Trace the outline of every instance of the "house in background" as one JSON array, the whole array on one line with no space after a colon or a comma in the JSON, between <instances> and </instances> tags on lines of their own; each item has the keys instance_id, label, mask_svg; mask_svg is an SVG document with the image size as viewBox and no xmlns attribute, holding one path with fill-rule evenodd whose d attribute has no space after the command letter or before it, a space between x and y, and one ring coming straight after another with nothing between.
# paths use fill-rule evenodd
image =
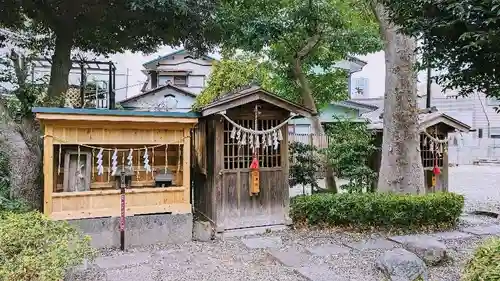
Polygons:
<instances>
[{"instance_id":1,"label":"house in background","mask_svg":"<svg viewBox=\"0 0 500 281\"><path fill-rule=\"evenodd\" d=\"M351 100L346 100L348 101L333 102L328 105L324 108L320 110L320 119L321 123L325 125L329 123L337 122L338 118L343 119L347 119L351 120L355 122L367 122L362 116L363 114L377 110L378 108L377 106L365 103L355 101ZM298 118L290 121L288 128L289 128L289 133L300 134L312 134L312 127L310 119L302 118Z\"/></svg>"},{"instance_id":2,"label":"house in background","mask_svg":"<svg viewBox=\"0 0 500 281\"><path fill-rule=\"evenodd\" d=\"M142 89L141 93L118 102L123 108L133 110L141 110L159 107L166 108L170 111L185 112L191 111L191 107L197 96L206 86L212 70L213 64L217 60L209 56L205 56L197 57L187 51L182 49L150 61L143 64L143 72L148 77ZM364 112L376 109L375 107L351 101L340 102L332 103L322 110L321 119L324 123L334 122L334 116L342 117L357 118ZM347 70L349 74L348 86L351 87L351 75L356 72L360 71L367 63L353 57L348 57L348 59L335 63L331 68L338 68ZM291 132L303 134L310 133L310 120L304 118L291 121ZM325 71L318 66L314 71ZM351 92L350 87L347 91Z\"/></svg>"}]
</instances>

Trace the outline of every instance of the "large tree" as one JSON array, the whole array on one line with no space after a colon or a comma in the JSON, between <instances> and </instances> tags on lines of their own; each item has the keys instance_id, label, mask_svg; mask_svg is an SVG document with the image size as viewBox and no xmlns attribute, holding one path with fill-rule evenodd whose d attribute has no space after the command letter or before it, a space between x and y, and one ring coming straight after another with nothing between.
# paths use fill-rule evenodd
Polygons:
<instances>
[{"instance_id":1,"label":"large tree","mask_svg":"<svg viewBox=\"0 0 500 281\"><path fill-rule=\"evenodd\" d=\"M419 127L419 110L417 100L417 74L415 66L416 58L415 50L416 46L415 38L400 33L397 26L389 20L386 7L381 3L374 0L369 3L380 25L380 33L384 42L385 62L385 85L383 119L383 136L382 153L378 184L378 190L382 192L390 192L419 194L424 192L424 177L422 163L419 148L420 144Z\"/></svg>"},{"instance_id":2,"label":"large tree","mask_svg":"<svg viewBox=\"0 0 500 281\"><path fill-rule=\"evenodd\" d=\"M467 95L477 92L481 92L494 97L500 97L500 2L495 0L446 0L438 1L416 0L383 0L389 12L389 19L401 28L401 32L419 39L420 47L418 48L424 59L423 67L429 66L438 71L437 81L448 89L457 89L461 95Z\"/></svg>"},{"instance_id":3,"label":"large tree","mask_svg":"<svg viewBox=\"0 0 500 281\"><path fill-rule=\"evenodd\" d=\"M30 65L29 58L15 52L4 58L4 66L0 71L0 77L13 85L13 95L8 101L0 97L0 152L9 157L10 178L12 197L25 199L36 207L40 207L41 189L41 154L39 126L31 112L31 107L36 104L57 106L62 104L62 94L66 92L68 85L68 76L71 66L71 50L76 49L93 52L97 54L108 54L126 50L150 52L160 45L180 45L196 51L202 51L216 43L219 35L217 26L212 22L216 1L207 0L203 1L180 0L164 1L132 0L77 0L73 1L55 0L38 1L34 0L0 0L2 15L0 19L0 27L5 27L18 34L18 42L26 49L50 54L52 64L48 89L32 83L27 78ZM9 36L3 36L0 40L8 40ZM14 102L16 106L10 106Z\"/></svg>"},{"instance_id":4,"label":"large tree","mask_svg":"<svg viewBox=\"0 0 500 281\"><path fill-rule=\"evenodd\" d=\"M35 0L1 0L2 12L0 19L0 25L13 29L24 30L28 28L44 35L40 41L35 37L30 38L29 47L41 48L52 53L52 65L48 93L48 97L55 97L66 91L68 86L68 76L71 65L71 50L77 48L83 51L89 51L100 54L106 54L120 52L125 50L149 52L154 50L160 45L182 45L186 47L202 51L217 41L218 35L217 28L211 24L216 1L207 0L203 1L178 0L168 1L128 0L76 0L72 1L56 0L39 1Z\"/></svg>"},{"instance_id":5,"label":"large tree","mask_svg":"<svg viewBox=\"0 0 500 281\"><path fill-rule=\"evenodd\" d=\"M265 54L268 60L272 62L273 69L283 77L288 77L285 81L290 81L292 86L287 88L296 89L300 96L302 103L313 111L312 121L314 132L318 134L325 134L319 118L318 108L340 96L338 91L339 72L332 70L335 62L346 58L350 54L363 54L379 50L382 46L377 31L377 25L371 13L359 8L355 0L349 1L323 0L247 0L239 1L237 5L233 5L233 1L222 0L217 19L223 31L223 49L241 49L258 53ZM327 171L327 185L333 188L335 184L331 167ZM344 72L342 80L346 82L346 76ZM344 89L344 98L348 97ZM321 68L321 72L315 71Z\"/></svg>"}]
</instances>

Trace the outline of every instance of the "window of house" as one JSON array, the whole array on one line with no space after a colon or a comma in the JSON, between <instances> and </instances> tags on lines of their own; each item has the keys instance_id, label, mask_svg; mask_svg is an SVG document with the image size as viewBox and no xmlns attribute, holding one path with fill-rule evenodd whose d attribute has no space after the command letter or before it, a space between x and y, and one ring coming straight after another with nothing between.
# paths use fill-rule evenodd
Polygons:
<instances>
[{"instance_id":1,"label":"window of house","mask_svg":"<svg viewBox=\"0 0 500 281\"><path fill-rule=\"evenodd\" d=\"M351 86L351 96L367 96L368 94L368 78L360 77L358 78L353 78L353 82Z\"/></svg>"},{"instance_id":2,"label":"window of house","mask_svg":"<svg viewBox=\"0 0 500 281\"><path fill-rule=\"evenodd\" d=\"M174 77L173 81L174 85L181 86L186 86L187 84L187 76L174 76Z\"/></svg>"}]
</instances>

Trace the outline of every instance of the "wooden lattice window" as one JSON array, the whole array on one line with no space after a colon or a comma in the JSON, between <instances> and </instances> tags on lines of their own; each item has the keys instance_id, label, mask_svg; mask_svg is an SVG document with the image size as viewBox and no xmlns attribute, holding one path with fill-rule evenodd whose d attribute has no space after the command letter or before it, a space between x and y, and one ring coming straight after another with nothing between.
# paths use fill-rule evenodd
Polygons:
<instances>
[{"instance_id":1,"label":"wooden lattice window","mask_svg":"<svg viewBox=\"0 0 500 281\"><path fill-rule=\"evenodd\" d=\"M424 168L430 168L434 167L435 163L435 159L437 155L437 162L439 167L443 167L443 153L439 153L435 151L440 149L436 146L433 142L425 141L427 138L423 136L421 136L420 140L420 144L422 163ZM436 138L441 140L446 138L446 136L442 134L437 134ZM446 148L447 144L443 144L443 152L445 148Z\"/></svg>"},{"instance_id":2,"label":"wooden lattice window","mask_svg":"<svg viewBox=\"0 0 500 281\"><path fill-rule=\"evenodd\" d=\"M233 127L226 119L224 122L224 169L248 169L251 163L253 155L253 149L248 145L239 145L237 141L229 137L233 128ZM259 166L262 168L268 168L281 167L281 141L276 150L273 146L262 146L262 138L260 138L261 144L257 152L259 160ZM258 130L268 130L278 125L283 121L279 120L258 120ZM248 129L254 129L255 121L253 120L235 120L236 123Z\"/></svg>"}]
</instances>

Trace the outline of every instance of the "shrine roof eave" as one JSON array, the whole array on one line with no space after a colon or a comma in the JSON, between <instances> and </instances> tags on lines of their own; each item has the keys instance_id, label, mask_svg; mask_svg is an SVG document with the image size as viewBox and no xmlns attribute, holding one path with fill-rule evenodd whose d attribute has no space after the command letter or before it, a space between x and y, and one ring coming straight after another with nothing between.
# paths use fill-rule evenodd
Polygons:
<instances>
[{"instance_id":1,"label":"shrine roof eave","mask_svg":"<svg viewBox=\"0 0 500 281\"><path fill-rule=\"evenodd\" d=\"M220 112L256 101L260 100L286 110L292 113L297 117L304 117L308 118L312 116L312 111L309 109L278 96L258 86L254 85L253 86L247 87L232 93L229 93L220 97L201 109L201 116L209 116Z\"/></svg>"},{"instance_id":2,"label":"shrine roof eave","mask_svg":"<svg viewBox=\"0 0 500 281\"><path fill-rule=\"evenodd\" d=\"M42 121L58 120L79 121L87 121L91 122L95 121L116 122L140 122L163 123L197 123L200 116L200 114L195 112L175 112L153 111L143 111L121 110L97 109L67 108L48 107L37 107L32 108L32 112L36 114L36 118Z\"/></svg>"}]
</instances>

